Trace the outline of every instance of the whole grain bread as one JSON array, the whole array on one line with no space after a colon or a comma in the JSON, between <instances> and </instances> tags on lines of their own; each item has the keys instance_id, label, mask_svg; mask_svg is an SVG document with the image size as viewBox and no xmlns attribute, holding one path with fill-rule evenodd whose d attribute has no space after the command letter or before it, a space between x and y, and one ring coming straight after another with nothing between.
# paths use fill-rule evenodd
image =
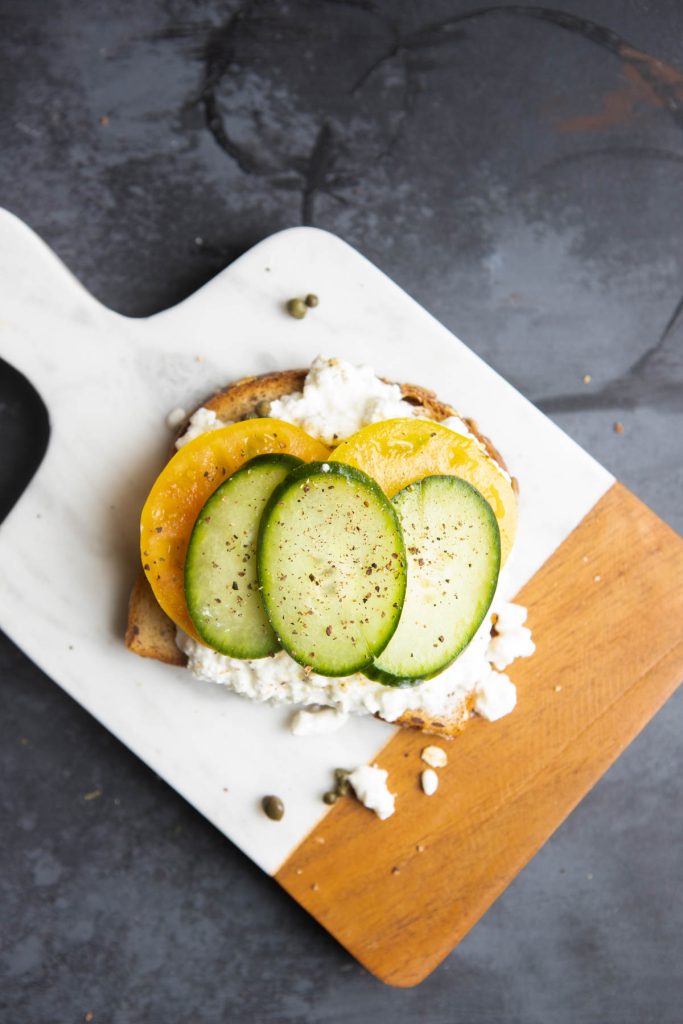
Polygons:
<instances>
[{"instance_id":1,"label":"whole grain bread","mask_svg":"<svg viewBox=\"0 0 683 1024\"><path fill-rule=\"evenodd\" d=\"M185 666L188 660L175 643L176 627L157 603L145 573L141 571L130 595L125 644L137 656L155 659L170 665ZM268 415L270 403L283 396L302 391L307 373L306 369L296 369L243 378L230 384L204 401L201 407L214 411L220 420L233 421ZM449 708L449 714L437 719L420 710L410 710L393 723L450 738L459 732L470 715L474 696ZM400 384L402 397L413 406L420 407L422 414L438 422L460 414L449 405L439 400L434 392L413 384ZM480 432L477 423L470 418L461 417L469 429L484 446L489 455L505 470L505 461L490 440ZM189 416L178 427L178 436L185 432Z\"/></svg>"}]
</instances>

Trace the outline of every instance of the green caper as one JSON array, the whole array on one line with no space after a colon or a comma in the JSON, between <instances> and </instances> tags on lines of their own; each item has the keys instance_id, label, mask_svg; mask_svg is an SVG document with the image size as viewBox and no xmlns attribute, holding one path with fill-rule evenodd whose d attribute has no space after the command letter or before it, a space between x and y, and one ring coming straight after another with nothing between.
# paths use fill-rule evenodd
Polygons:
<instances>
[{"instance_id":1,"label":"green caper","mask_svg":"<svg viewBox=\"0 0 683 1024\"><path fill-rule=\"evenodd\" d=\"M307 306L305 301L300 298L293 298L288 301L286 305L287 312L293 317L297 319L301 319L305 317L307 312Z\"/></svg>"},{"instance_id":2,"label":"green caper","mask_svg":"<svg viewBox=\"0 0 683 1024\"><path fill-rule=\"evenodd\" d=\"M339 796L339 794L335 791L327 791L323 796L323 803L330 805L335 804Z\"/></svg>"},{"instance_id":3,"label":"green caper","mask_svg":"<svg viewBox=\"0 0 683 1024\"><path fill-rule=\"evenodd\" d=\"M269 416L271 409L271 402L264 400L257 402L256 408L256 412L259 417L265 417Z\"/></svg>"},{"instance_id":4,"label":"green caper","mask_svg":"<svg viewBox=\"0 0 683 1024\"><path fill-rule=\"evenodd\" d=\"M305 300L306 307L313 308L319 305L319 298L315 293L310 293L306 295Z\"/></svg>"},{"instance_id":5,"label":"green caper","mask_svg":"<svg viewBox=\"0 0 683 1024\"><path fill-rule=\"evenodd\" d=\"M263 796L262 803L262 807L266 816L275 821L280 821L283 817L285 812L284 803L279 797L272 795Z\"/></svg>"},{"instance_id":6,"label":"green caper","mask_svg":"<svg viewBox=\"0 0 683 1024\"><path fill-rule=\"evenodd\" d=\"M335 791L338 796L345 796L349 794L350 790L350 783L348 782L348 778L351 773L349 770L339 768L334 770L335 782Z\"/></svg>"}]
</instances>

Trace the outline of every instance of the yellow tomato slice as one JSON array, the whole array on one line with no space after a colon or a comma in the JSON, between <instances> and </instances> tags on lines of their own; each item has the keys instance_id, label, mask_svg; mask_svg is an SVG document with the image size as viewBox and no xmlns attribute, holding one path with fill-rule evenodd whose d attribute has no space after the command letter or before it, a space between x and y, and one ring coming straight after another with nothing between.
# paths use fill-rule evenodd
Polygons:
<instances>
[{"instance_id":1,"label":"yellow tomato slice","mask_svg":"<svg viewBox=\"0 0 683 1024\"><path fill-rule=\"evenodd\" d=\"M503 563L509 554L515 537L517 521L517 501L509 479L475 441L435 422L408 418L390 420L366 426L334 449L331 459L360 468L379 483L389 498L412 482L433 475L451 475L461 477L477 489L491 505L499 525L501 537L501 558Z\"/></svg>"},{"instance_id":2,"label":"yellow tomato slice","mask_svg":"<svg viewBox=\"0 0 683 1024\"><path fill-rule=\"evenodd\" d=\"M329 454L329 448L297 427L275 419L262 418L247 420L201 435L178 450L165 467L152 487L141 514L141 554L143 567L158 602L169 617L192 637L198 639L187 609L184 592L184 563L190 536L197 517L205 502L223 481L247 461L261 454L278 453L296 456L304 461L324 460Z\"/></svg>"}]
</instances>

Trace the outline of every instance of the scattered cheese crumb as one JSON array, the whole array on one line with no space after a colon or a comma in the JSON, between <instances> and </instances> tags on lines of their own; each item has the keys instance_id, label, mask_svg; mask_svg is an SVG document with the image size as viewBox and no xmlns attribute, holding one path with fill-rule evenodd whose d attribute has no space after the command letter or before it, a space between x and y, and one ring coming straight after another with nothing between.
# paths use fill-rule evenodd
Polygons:
<instances>
[{"instance_id":1,"label":"scattered cheese crumb","mask_svg":"<svg viewBox=\"0 0 683 1024\"><path fill-rule=\"evenodd\" d=\"M425 846L421 844L417 844L416 847L416 852L421 853L425 851Z\"/></svg>"},{"instance_id":2,"label":"scattered cheese crumb","mask_svg":"<svg viewBox=\"0 0 683 1024\"><path fill-rule=\"evenodd\" d=\"M358 800L375 813L383 821L395 812L395 795L388 790L387 783L388 775L387 771L374 766L362 766L357 768L348 775L348 781L352 787Z\"/></svg>"},{"instance_id":3,"label":"scattered cheese crumb","mask_svg":"<svg viewBox=\"0 0 683 1024\"><path fill-rule=\"evenodd\" d=\"M422 789L425 795L430 796L434 795L438 787L439 781L437 773L431 768L427 768L421 774L421 783Z\"/></svg>"},{"instance_id":4,"label":"scattered cheese crumb","mask_svg":"<svg viewBox=\"0 0 683 1024\"><path fill-rule=\"evenodd\" d=\"M84 800L89 801L99 798L102 794L103 790L99 788L92 791L85 793L83 797Z\"/></svg>"},{"instance_id":5,"label":"scattered cheese crumb","mask_svg":"<svg viewBox=\"0 0 683 1024\"><path fill-rule=\"evenodd\" d=\"M474 709L477 714L489 721L496 721L508 714L515 708L517 700L516 687L505 674L492 671L484 687L480 685L476 691Z\"/></svg>"},{"instance_id":6,"label":"scattered cheese crumb","mask_svg":"<svg viewBox=\"0 0 683 1024\"><path fill-rule=\"evenodd\" d=\"M167 427L171 430L176 430L186 418L187 414L185 409L178 407L170 412L167 417L166 420Z\"/></svg>"},{"instance_id":7,"label":"scattered cheese crumb","mask_svg":"<svg viewBox=\"0 0 683 1024\"><path fill-rule=\"evenodd\" d=\"M594 582L598 583L599 582L601 581L601 576L598 574L597 573L594 577Z\"/></svg>"},{"instance_id":8,"label":"scattered cheese crumb","mask_svg":"<svg viewBox=\"0 0 683 1024\"><path fill-rule=\"evenodd\" d=\"M557 693L561 692L562 690L562 686L558 684L554 687L554 691Z\"/></svg>"},{"instance_id":9,"label":"scattered cheese crumb","mask_svg":"<svg viewBox=\"0 0 683 1024\"><path fill-rule=\"evenodd\" d=\"M431 745L424 748L421 753L421 759L432 768L440 768L446 766L448 759L446 752L441 748L435 745Z\"/></svg>"},{"instance_id":10,"label":"scattered cheese crumb","mask_svg":"<svg viewBox=\"0 0 683 1024\"><path fill-rule=\"evenodd\" d=\"M586 384L590 384L592 380L592 376L589 374L585 374L583 377L583 383Z\"/></svg>"},{"instance_id":11,"label":"scattered cheese crumb","mask_svg":"<svg viewBox=\"0 0 683 1024\"><path fill-rule=\"evenodd\" d=\"M342 727L348 721L348 715L334 707L315 705L311 705L294 713L290 721L290 730L294 736L308 736L332 733Z\"/></svg>"}]
</instances>

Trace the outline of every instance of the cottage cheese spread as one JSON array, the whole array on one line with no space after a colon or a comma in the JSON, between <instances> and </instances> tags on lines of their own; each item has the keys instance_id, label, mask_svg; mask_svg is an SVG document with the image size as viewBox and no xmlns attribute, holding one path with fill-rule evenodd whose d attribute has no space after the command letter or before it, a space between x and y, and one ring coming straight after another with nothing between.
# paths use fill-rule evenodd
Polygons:
<instances>
[{"instance_id":1,"label":"cottage cheese spread","mask_svg":"<svg viewBox=\"0 0 683 1024\"><path fill-rule=\"evenodd\" d=\"M257 701L329 707L344 715L351 713L376 714L391 723L409 711L419 711L436 720L466 717L473 693L475 712L492 721L512 711L516 703L516 689L507 676L500 673L516 658L534 653L530 630L525 627L526 609L495 598L490 613L464 652L438 676L413 687L399 688L385 686L358 674L347 677L326 677L308 673L283 650L270 658L248 661L223 656L178 631L177 644L188 657L188 668L199 679L224 685L239 694ZM414 416L420 411L402 399L399 386L381 381L369 367L356 367L343 360L318 358L313 362L302 392L286 396L271 403L270 415L296 425L331 444L349 436L367 424L392 418ZM191 418L186 433L175 443L178 448L205 432L227 425L212 411L202 407ZM323 730L323 719L314 726L312 718L300 717L295 728L299 735ZM472 436L459 418L453 416L442 424L461 434ZM498 616L492 636L492 615Z\"/></svg>"},{"instance_id":2,"label":"cottage cheese spread","mask_svg":"<svg viewBox=\"0 0 683 1024\"><path fill-rule=\"evenodd\" d=\"M412 710L421 711L435 719L449 718L455 713L465 715L465 703L473 692L477 694L476 712L492 721L514 709L517 694L512 683L493 668L491 662L495 654L491 647L503 634L491 637L491 617L487 617L464 652L439 675L414 687L389 687L369 679L359 673L346 677L326 677L307 671L282 650L272 657L250 661L230 658L196 642L181 631L177 635L178 646L188 656L188 668L200 680L225 685L238 694L260 702L331 706L344 713L376 714L391 723ZM515 657L533 653L533 645L525 630L514 633L521 647ZM504 616L508 604L501 602L495 605ZM508 653L513 653L511 640Z\"/></svg>"},{"instance_id":3,"label":"cottage cheese spread","mask_svg":"<svg viewBox=\"0 0 683 1024\"><path fill-rule=\"evenodd\" d=\"M219 420L215 411L201 407L191 416L187 427L184 433L176 440L175 445L176 449L179 449L203 434L230 425L230 421Z\"/></svg>"},{"instance_id":4,"label":"cottage cheese spread","mask_svg":"<svg viewBox=\"0 0 683 1024\"><path fill-rule=\"evenodd\" d=\"M399 385L386 383L378 378L370 367L354 365L342 360L317 357L311 365L302 392L285 396L271 403L270 415L298 426L329 444L334 445L369 424L396 418L416 417L420 410L403 399ZM465 425L456 416L445 424L460 433L470 436Z\"/></svg>"},{"instance_id":5,"label":"cottage cheese spread","mask_svg":"<svg viewBox=\"0 0 683 1024\"><path fill-rule=\"evenodd\" d=\"M399 385L386 383L378 378L370 367L354 365L343 360L318 357L313 361L302 391L285 396L272 402L268 415L300 427L308 433L332 446L369 424L396 418L422 418L420 409L402 398ZM205 432L229 425L228 421L220 421L214 411L202 407L193 414L185 432L176 442L176 449L181 447ZM441 423L458 433L476 440L460 417L452 416Z\"/></svg>"}]
</instances>

